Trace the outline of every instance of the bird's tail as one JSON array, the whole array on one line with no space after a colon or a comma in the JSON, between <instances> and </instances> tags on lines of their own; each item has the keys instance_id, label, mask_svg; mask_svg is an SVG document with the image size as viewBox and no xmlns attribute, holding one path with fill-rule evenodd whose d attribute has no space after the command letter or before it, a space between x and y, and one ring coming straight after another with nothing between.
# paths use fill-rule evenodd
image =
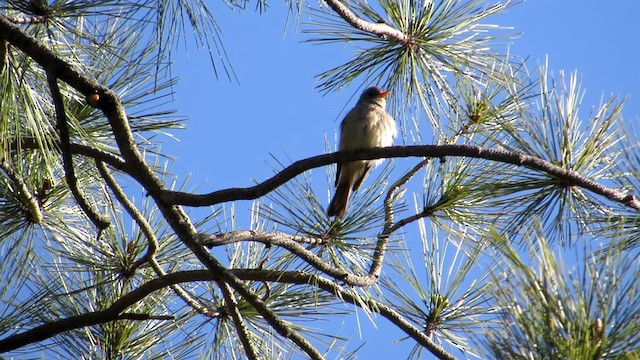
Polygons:
<instances>
[{"instance_id":1,"label":"bird's tail","mask_svg":"<svg viewBox=\"0 0 640 360\"><path fill-rule=\"evenodd\" d=\"M349 197L350 191L350 185L347 183L339 183L337 187L333 198L329 205L327 212L328 217L335 216L341 219L344 215Z\"/></svg>"}]
</instances>

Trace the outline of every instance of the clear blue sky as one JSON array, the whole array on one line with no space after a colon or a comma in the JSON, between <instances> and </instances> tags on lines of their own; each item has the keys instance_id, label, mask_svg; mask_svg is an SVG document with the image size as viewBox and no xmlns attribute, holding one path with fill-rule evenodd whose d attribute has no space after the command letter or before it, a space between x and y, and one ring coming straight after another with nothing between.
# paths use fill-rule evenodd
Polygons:
<instances>
[{"instance_id":1,"label":"clear blue sky","mask_svg":"<svg viewBox=\"0 0 640 360\"><path fill-rule=\"evenodd\" d=\"M220 4L212 8L223 33L224 43L239 82L216 79L211 70L207 54L190 49L186 56L177 55L173 73L181 79L176 89L174 106L182 114L188 115L187 130L176 132L180 142L167 142L164 149L177 157L174 169L178 174L191 173L193 183L203 184L202 190L251 184L251 179L263 179L272 174L271 167L265 163L271 153L283 159L286 154L294 160L322 153L324 148L324 133L332 135L341 120L343 108L352 106L355 87L323 96L313 88L317 85L314 76L329 68L343 63L353 51L353 47L302 43L309 37L294 30L295 23L287 21L286 8L280 3L273 0L266 14L257 14L253 9L242 12L232 11ZM511 8L494 21L499 24L513 26L515 32L523 34L512 44L512 53L529 57L530 69L543 62L548 53L551 70L577 71L582 75L583 87L586 91L583 108L587 109L598 104L602 95L614 94L629 95L624 114L630 120L640 117L640 69L638 65L640 30L640 2L625 0L598 1L594 0L528 1Z\"/></svg>"},{"instance_id":2,"label":"clear blue sky","mask_svg":"<svg viewBox=\"0 0 640 360\"><path fill-rule=\"evenodd\" d=\"M287 21L286 8L280 3L272 0L266 14L257 14L251 9L243 12L231 11L220 2L213 9L223 33L224 44L240 83L216 79L211 70L207 54L190 49L187 56L176 55L174 73L181 79L175 90L175 106L181 114L188 115L187 129L175 133L180 142L168 141L164 147L165 152L177 158L171 170L183 179L191 173L190 184L200 186L200 192L206 192L233 186L248 186L253 184L252 178L261 181L273 174L272 166L267 163L272 153L285 163L323 153L325 133L332 139L339 124L344 106L352 107L354 87L324 96L314 89L317 84L313 76L345 61L355 49L349 46L317 46L302 42L309 37L295 31L296 23ZM522 34L513 44L512 53L529 58L529 68L544 62L548 53L551 70L579 71L585 93L583 111L598 105L601 97L616 94L629 97L623 113L628 121L636 123L640 116L640 53L639 49L640 29L640 0L532 0L513 7L490 22L514 27L513 31ZM389 343L383 349L376 345L375 358L394 358L388 356L406 356L407 346L391 341L403 337L400 333L382 329L364 334L373 342L384 341ZM373 358L366 346L359 359ZM239 226L246 227L247 215L240 215ZM342 334L358 337L356 330ZM305 25L298 23L298 29L303 29Z\"/></svg>"}]
</instances>

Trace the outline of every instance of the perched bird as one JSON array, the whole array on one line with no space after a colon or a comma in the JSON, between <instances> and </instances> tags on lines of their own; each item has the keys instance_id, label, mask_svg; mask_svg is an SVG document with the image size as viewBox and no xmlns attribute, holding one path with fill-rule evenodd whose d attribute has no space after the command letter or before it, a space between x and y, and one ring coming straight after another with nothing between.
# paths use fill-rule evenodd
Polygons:
<instances>
[{"instance_id":1,"label":"perched bird","mask_svg":"<svg viewBox=\"0 0 640 360\"><path fill-rule=\"evenodd\" d=\"M340 151L391 146L397 133L395 119L385 111L386 99L390 92L384 91L377 87L370 87L363 92L354 108L346 115L341 124L341 128L339 148ZM342 218L345 212L350 193L358 189L372 167L382 164L382 159L376 160L362 160L338 163L335 182L336 190L333 198L327 210L327 215Z\"/></svg>"}]
</instances>

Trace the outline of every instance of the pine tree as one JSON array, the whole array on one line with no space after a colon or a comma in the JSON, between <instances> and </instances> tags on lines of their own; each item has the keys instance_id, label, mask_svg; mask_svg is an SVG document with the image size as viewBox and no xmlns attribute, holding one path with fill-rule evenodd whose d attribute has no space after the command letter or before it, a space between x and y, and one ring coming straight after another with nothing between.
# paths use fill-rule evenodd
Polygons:
<instances>
[{"instance_id":1,"label":"pine tree","mask_svg":"<svg viewBox=\"0 0 640 360\"><path fill-rule=\"evenodd\" d=\"M1 3L0 24L0 353L9 358L22 355L67 358L213 358L217 359L356 358L362 341L335 331L345 322L390 323L411 347L408 358L585 359L640 358L640 312L638 248L639 202L635 195L640 164L637 137L621 113L622 99L607 97L586 117L577 73L558 72L555 78L547 65L535 67L504 50L506 29L488 24L493 16L516 4L510 1L450 0L408 0L287 2L291 16L305 15L304 31L310 43L356 44L359 50L345 63L319 73L319 93L334 93L352 84L376 84L392 91L388 109L403 130L403 146L328 153L292 162L277 160L276 175L247 188L210 189L204 194L192 192L188 183L179 184L161 144L183 126L184 118L168 107L176 84L171 65L182 42L192 39L209 53L215 77L235 78L211 5L201 1L72 1L14 0ZM319 186L311 174L325 173L332 179L337 161L390 158L351 199L344 219L328 218L325 211L333 180ZM249 224L235 224L239 210L251 215ZM251 3L226 1L231 8L244 9ZM204 216L191 215L196 208L212 209ZM235 204L241 200L254 201L246 210ZM267 2L258 0L256 10L265 11ZM366 346L392 346L392 340Z\"/></svg>"}]
</instances>

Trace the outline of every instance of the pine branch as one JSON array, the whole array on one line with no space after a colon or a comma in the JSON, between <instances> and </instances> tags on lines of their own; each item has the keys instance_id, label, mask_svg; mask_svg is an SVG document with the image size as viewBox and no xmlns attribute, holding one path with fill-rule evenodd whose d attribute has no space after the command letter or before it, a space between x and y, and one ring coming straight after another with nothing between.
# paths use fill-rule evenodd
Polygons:
<instances>
[{"instance_id":1,"label":"pine branch","mask_svg":"<svg viewBox=\"0 0 640 360\"><path fill-rule=\"evenodd\" d=\"M15 196L20 201L21 205L27 207L29 221L38 224L42 222L43 216L41 208L37 198L31 192L27 184L6 161L0 159L0 168L5 174L5 175L11 182L15 188Z\"/></svg>"},{"instance_id":2,"label":"pine branch","mask_svg":"<svg viewBox=\"0 0 640 360\"><path fill-rule=\"evenodd\" d=\"M120 298L107 309L62 319L47 323L21 333L15 334L0 340L0 353L9 351L50 338L66 331L116 320L123 314L125 310L151 293L168 286L185 282L208 281L215 281L217 277L205 270L197 270L172 273L150 281ZM241 280L268 281L304 285L315 284L320 288L352 304L378 313L393 323L440 359L456 359L435 343L422 331L404 319L402 315L386 305L373 299L364 299L353 291L346 290L337 284L319 276L298 271L292 271L286 272L278 271L239 269L229 269L234 275ZM324 358L318 353L314 359Z\"/></svg>"},{"instance_id":3,"label":"pine branch","mask_svg":"<svg viewBox=\"0 0 640 360\"><path fill-rule=\"evenodd\" d=\"M70 150L70 145L69 130L62 95L61 95L56 76L53 67L47 67L46 71L48 83L50 88L54 104L57 122L57 129L59 134L65 177L70 190L79 206L97 228L99 238L102 231L110 225L109 219L105 216L96 212L89 204L82 194L79 187L73 164L72 154Z\"/></svg>"},{"instance_id":4,"label":"pine branch","mask_svg":"<svg viewBox=\"0 0 640 360\"><path fill-rule=\"evenodd\" d=\"M48 322L44 324L24 332L8 336L0 341L0 353L6 352L17 349L24 346L45 340L67 331L84 327L106 323L119 319L123 314L125 310L144 298L153 292L177 282L177 279L183 279L180 281L196 281L183 274L178 274L173 276L167 276L152 280L142 285L136 289L124 295L107 308L103 310L73 316Z\"/></svg>"},{"instance_id":5,"label":"pine branch","mask_svg":"<svg viewBox=\"0 0 640 360\"><path fill-rule=\"evenodd\" d=\"M343 269L330 264L312 252L308 250L298 242L300 236L285 234L280 232L276 233L261 232L252 230L240 230L225 234L198 234L200 243L205 244L210 247L217 246L242 241L253 241L272 246L279 246L289 251L318 270L332 277L352 286L371 286L377 282L377 277L368 275L361 276L348 272Z\"/></svg>"},{"instance_id":6,"label":"pine branch","mask_svg":"<svg viewBox=\"0 0 640 360\"><path fill-rule=\"evenodd\" d=\"M159 196L167 203L191 206L209 206L221 203L238 200L251 200L256 199L270 192L305 171L335 163L358 160L370 160L384 158L421 157L423 158L462 157L477 158L520 166L538 170L562 181L568 186L577 186L591 191L612 201L617 202L636 210L640 210L640 202L634 194L626 193L604 186L581 175L574 171L557 166L540 158L517 152L485 148L471 145L414 145L412 146L396 146L384 148L366 149L338 152L316 156L297 161L272 177L252 187L240 188L229 188L205 194L196 194L166 190Z\"/></svg>"},{"instance_id":7,"label":"pine branch","mask_svg":"<svg viewBox=\"0 0 640 360\"><path fill-rule=\"evenodd\" d=\"M236 300L231 290L227 284L219 284L220 289L223 294L225 301L227 310L231 317L239 337L244 349L245 354L249 360L258 360L259 358L255 346L251 343L250 334L244 322Z\"/></svg>"},{"instance_id":8,"label":"pine branch","mask_svg":"<svg viewBox=\"0 0 640 360\"><path fill-rule=\"evenodd\" d=\"M90 158L110 165L116 169L124 172L128 172L128 167L121 157L103 150L98 149L87 145L82 144L70 143L69 146L69 151L73 154L86 156ZM20 137L20 144L12 143L8 148L17 148L40 149L35 138L31 137ZM60 143L52 139L52 145L60 147Z\"/></svg>"},{"instance_id":9,"label":"pine branch","mask_svg":"<svg viewBox=\"0 0 640 360\"><path fill-rule=\"evenodd\" d=\"M349 7L339 0L325 0L326 3L344 20L355 28L363 31L377 35L381 37L386 37L394 39L400 43L406 44L410 44L411 38L401 31L383 22L374 23L361 18L348 8Z\"/></svg>"}]
</instances>

